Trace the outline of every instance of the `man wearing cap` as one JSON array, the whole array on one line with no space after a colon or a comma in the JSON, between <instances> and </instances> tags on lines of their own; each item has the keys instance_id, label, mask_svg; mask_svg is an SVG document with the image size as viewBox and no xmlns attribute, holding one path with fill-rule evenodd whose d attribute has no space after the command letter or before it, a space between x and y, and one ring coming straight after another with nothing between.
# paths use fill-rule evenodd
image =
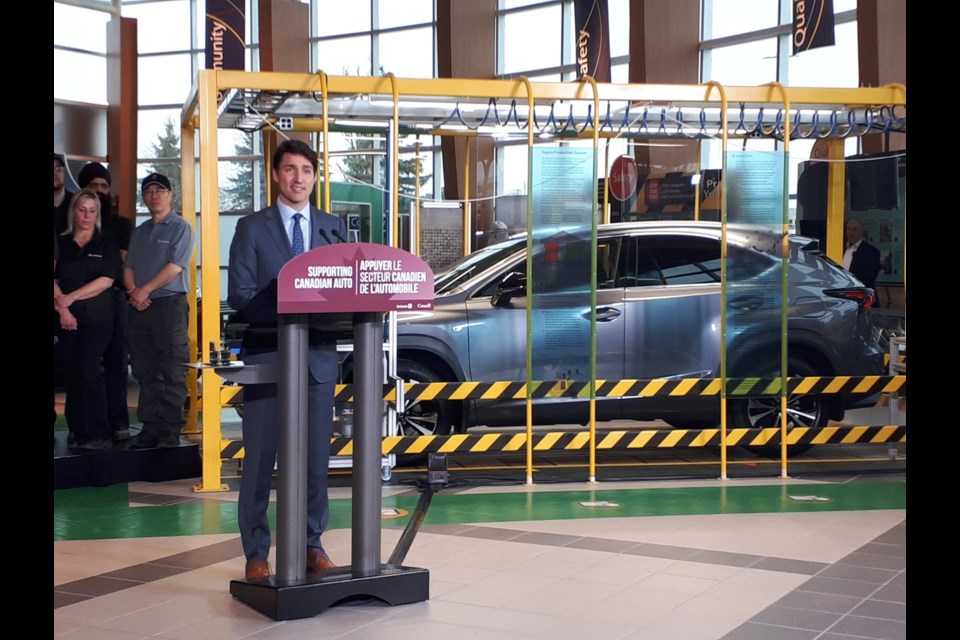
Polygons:
<instances>
[{"instance_id":1,"label":"man wearing cap","mask_svg":"<svg viewBox=\"0 0 960 640\"><path fill-rule=\"evenodd\" d=\"M115 316L111 338L103 357L104 376L107 394L108 416L114 441L129 440L129 419L127 395L128 365L128 354L126 340L126 295L121 282L115 282L113 288ZM133 226L131 219L113 212L113 200L111 190L112 179L109 170L101 163L93 162L83 166L77 177L78 186L91 189L97 193L101 207L101 228L104 233L112 234L117 241L122 259L126 257Z\"/></svg>"},{"instance_id":2,"label":"man wearing cap","mask_svg":"<svg viewBox=\"0 0 960 640\"><path fill-rule=\"evenodd\" d=\"M185 362L190 360L189 348L187 288L189 284L188 269L194 246L194 233L192 227L172 210L172 193L169 178L154 172L141 181L142 197L151 217L135 229L131 238L123 275L129 308L128 323L128 341L132 373L140 386L137 414L143 425L141 433L131 440L131 448L175 447L180 445L179 435L184 423L183 410L187 394Z\"/></svg>"},{"instance_id":3,"label":"man wearing cap","mask_svg":"<svg viewBox=\"0 0 960 640\"><path fill-rule=\"evenodd\" d=\"M97 192L101 205L101 224L102 230L113 234L117 240L121 252L121 256L125 258L133 228L133 221L113 210L112 179L109 170L103 165L97 162L92 162L84 166L78 174L77 183L80 188L89 188Z\"/></svg>"}]
</instances>

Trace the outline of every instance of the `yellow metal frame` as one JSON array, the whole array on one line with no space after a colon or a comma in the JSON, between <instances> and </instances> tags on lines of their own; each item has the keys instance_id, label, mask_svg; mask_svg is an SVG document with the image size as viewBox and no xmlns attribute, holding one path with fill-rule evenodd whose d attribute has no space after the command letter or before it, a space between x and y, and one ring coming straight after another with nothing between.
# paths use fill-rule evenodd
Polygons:
<instances>
[{"instance_id":1,"label":"yellow metal frame","mask_svg":"<svg viewBox=\"0 0 960 640\"><path fill-rule=\"evenodd\" d=\"M593 137L595 148L600 137L610 137L612 133L598 129L600 101L623 101L638 107L657 104L720 108L725 122L728 104L806 108L906 107L906 89L901 85L861 88L785 88L775 84L753 87L725 87L715 82L693 85L596 83L591 79L568 83L533 82L523 77L516 80L487 80L398 78L391 74L381 77L329 76L324 73L247 72L220 70L202 70L181 111L182 142L187 152L182 154L183 216L197 228L199 211L199 232L203 261L200 272L203 295L200 304L202 326L196 327L196 286L191 290L191 347L195 358L203 346L197 344L197 329L205 342L221 342L219 218L217 163L218 91L238 90L321 95L323 107L319 131L323 134L324 180L329 185L329 156L327 138L329 131L329 98L336 96L391 96L393 103L392 227L398 242L399 195L398 150L401 117L399 109L401 98L430 98L455 105L458 100L497 99L524 101L528 104L528 146L535 144L532 122L535 103L593 101L594 125L578 134L580 138ZM226 488L221 481L221 379L210 369L202 370L202 402L190 404L188 432L202 431L203 477L196 491L220 491ZM594 474L595 451L594 398L591 390L591 479ZM200 186L195 185L194 146L199 141ZM532 407L529 397L527 405L528 442L532 441ZM532 449L527 447L527 479L532 482ZM721 194L722 220L726 214L726 191ZM727 127L721 128L724 151L728 140ZM582 92L588 82L593 93L586 99ZM330 189L325 189L324 206L329 209ZM726 476L725 447L720 470ZM199 407L204 407L201 431ZM307 123L302 130L318 131ZM726 430L725 407L721 429ZM462 132L462 135L476 136L478 132ZM722 378L727 374L722 361ZM444 130L443 135L459 135Z\"/></svg>"}]
</instances>

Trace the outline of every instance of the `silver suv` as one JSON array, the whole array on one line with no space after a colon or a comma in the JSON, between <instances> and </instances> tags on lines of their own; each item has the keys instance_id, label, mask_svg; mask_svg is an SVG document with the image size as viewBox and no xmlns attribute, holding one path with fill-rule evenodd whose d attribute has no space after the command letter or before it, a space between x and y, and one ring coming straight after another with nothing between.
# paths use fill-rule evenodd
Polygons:
<instances>
[{"instance_id":1,"label":"silver suv","mask_svg":"<svg viewBox=\"0 0 960 640\"><path fill-rule=\"evenodd\" d=\"M601 225L597 232L597 379L714 378L720 375L721 227L718 223L657 221ZM526 377L526 240L523 234L475 252L435 277L436 301L433 312L398 313L398 375L409 381L524 381ZM791 235L789 242L788 359L789 375L882 375L884 353L866 310L873 302L873 292L819 252L817 241ZM727 297L728 377L779 375L781 314L777 236L728 224L728 293ZM404 435L461 433L473 425L512 426L526 424L524 400L470 400L464 401L428 401L403 407L401 424ZM657 397L597 398L597 419L663 420L674 427L713 427L719 425L719 398ZM805 395L789 399L788 412L792 425L822 427L831 419L841 419L845 409L874 403L877 396ZM779 426L779 400L758 398L730 402L729 427ZM533 415L534 424L588 423L588 402L574 398L535 400ZM589 323L589 312L575 311ZM350 363L346 361L344 373L349 377Z\"/></svg>"}]
</instances>

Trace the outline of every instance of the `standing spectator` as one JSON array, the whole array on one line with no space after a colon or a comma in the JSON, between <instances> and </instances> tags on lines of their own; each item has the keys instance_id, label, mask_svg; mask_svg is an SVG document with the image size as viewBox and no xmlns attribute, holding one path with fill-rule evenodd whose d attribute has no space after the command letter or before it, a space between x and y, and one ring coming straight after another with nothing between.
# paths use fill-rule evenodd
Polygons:
<instances>
[{"instance_id":1,"label":"standing spectator","mask_svg":"<svg viewBox=\"0 0 960 640\"><path fill-rule=\"evenodd\" d=\"M115 315L112 336L103 360L104 374L107 390L108 414L114 441L129 440L129 414L127 394L129 358L127 348L126 330L127 320L126 297L122 282L118 280L111 289L114 300ZM119 247L121 257L125 260L133 227L132 220L113 211L113 199L111 191L112 180L110 172L102 164L94 162L86 165L79 172L77 182L82 189L91 189L99 196L101 211L101 222L103 233L113 235Z\"/></svg>"},{"instance_id":2,"label":"standing spectator","mask_svg":"<svg viewBox=\"0 0 960 640\"><path fill-rule=\"evenodd\" d=\"M277 278L280 270L287 261L306 250L326 245L347 236L343 220L310 206L310 197L317 180L318 156L305 142L288 139L278 146L273 157L273 178L278 184L279 195L277 204L240 219L230 249L228 277L228 302L237 312L237 320L243 319L253 327L277 327ZM278 447L278 391L276 383L245 386L242 431L246 455L238 502L238 523L246 559L245 579L254 582L268 580L272 572L267 559L271 544L271 532L267 512ZM310 331L307 360L309 371L308 390L306 532L306 569L319 573L335 566L321 545L321 535L326 528L329 514L327 489L335 379L338 367L335 337ZM246 363L278 363L278 335L247 330L243 338L241 357Z\"/></svg>"},{"instance_id":3,"label":"standing spectator","mask_svg":"<svg viewBox=\"0 0 960 640\"><path fill-rule=\"evenodd\" d=\"M184 425L183 411L187 395L185 363L190 360L188 328L188 306L186 294L189 281L187 269L194 249L194 233L190 225L172 210L172 193L169 178L154 172L142 180L141 187L142 197L151 217L133 231L123 273L123 279L129 305L128 326L128 341L132 374L140 386L137 414L143 425L141 433L130 441L133 448L175 447L180 445L179 435Z\"/></svg>"},{"instance_id":4,"label":"standing spectator","mask_svg":"<svg viewBox=\"0 0 960 640\"><path fill-rule=\"evenodd\" d=\"M57 419L56 402L56 372L58 364L58 334L59 316L55 308L54 311L53 356L54 373L53 388L53 409L52 418L55 427ZM53 265L54 289L54 296L57 296L56 269L59 256L59 242L57 233L54 230L54 261Z\"/></svg>"},{"instance_id":5,"label":"standing spectator","mask_svg":"<svg viewBox=\"0 0 960 640\"><path fill-rule=\"evenodd\" d=\"M66 230L59 238L58 249L59 259L56 267L54 285L54 308L59 314L64 355L67 370L66 415L69 429L74 433L77 449L102 449L112 447L111 430L107 417L106 389L100 363L112 334L114 297L110 289L120 274L121 264L119 250L112 235L101 233L99 198L92 190L81 190L72 199Z\"/></svg>"},{"instance_id":6,"label":"standing spectator","mask_svg":"<svg viewBox=\"0 0 960 640\"><path fill-rule=\"evenodd\" d=\"M64 157L60 154L54 153L53 213L55 233L59 234L65 231L67 227L68 212L73 193L66 190L66 167Z\"/></svg>"},{"instance_id":7,"label":"standing spectator","mask_svg":"<svg viewBox=\"0 0 960 640\"><path fill-rule=\"evenodd\" d=\"M843 261L844 268L850 272L867 287L875 288L875 282L881 266L879 250L865 240L866 231L864 223L858 219L851 219L846 222L845 229L846 246Z\"/></svg>"},{"instance_id":8,"label":"standing spectator","mask_svg":"<svg viewBox=\"0 0 960 640\"><path fill-rule=\"evenodd\" d=\"M93 162L84 166L80 171L77 178L77 184L81 189L88 188L96 192L100 200L101 206L101 217L103 231L112 233L116 238L121 251L121 257L125 259L130 239L133 229L133 221L129 218L120 214L114 207L114 200L112 192L112 178L108 168L97 162Z\"/></svg>"}]
</instances>

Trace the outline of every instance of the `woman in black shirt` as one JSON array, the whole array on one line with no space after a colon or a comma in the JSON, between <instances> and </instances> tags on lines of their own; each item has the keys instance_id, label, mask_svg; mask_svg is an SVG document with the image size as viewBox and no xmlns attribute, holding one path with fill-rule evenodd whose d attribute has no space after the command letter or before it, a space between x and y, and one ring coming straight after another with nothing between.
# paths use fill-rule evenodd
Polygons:
<instances>
[{"instance_id":1,"label":"woman in black shirt","mask_svg":"<svg viewBox=\"0 0 960 640\"><path fill-rule=\"evenodd\" d=\"M102 449L112 447L112 432L107 416L106 390L101 367L101 360L112 335L115 302L109 289L120 276L121 260L118 245L113 235L101 233L100 204L97 194L87 188L74 195L69 210L67 230L58 238L59 258L55 269L54 307L59 316L63 354L67 376L65 414L70 429L75 435L77 449Z\"/></svg>"}]
</instances>

